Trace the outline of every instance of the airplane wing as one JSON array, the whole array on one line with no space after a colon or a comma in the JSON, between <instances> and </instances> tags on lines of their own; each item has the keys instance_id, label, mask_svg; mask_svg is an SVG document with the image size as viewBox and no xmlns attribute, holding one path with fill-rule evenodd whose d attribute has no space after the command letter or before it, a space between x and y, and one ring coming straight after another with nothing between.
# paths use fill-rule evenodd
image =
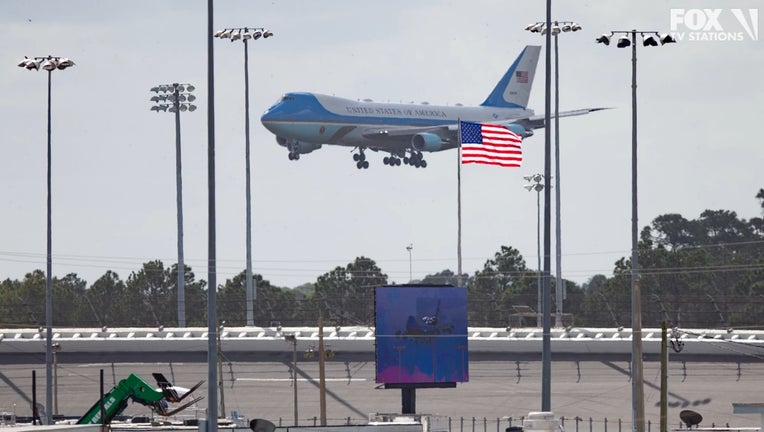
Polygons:
<instances>
[{"instance_id":1,"label":"airplane wing","mask_svg":"<svg viewBox=\"0 0 764 432\"><path fill-rule=\"evenodd\" d=\"M432 126L421 127L407 126L396 126L373 128L368 128L363 131L362 135L364 138L380 140L406 138L410 140L414 135L421 133L433 133L437 135L446 135L451 126L448 125L432 127ZM454 125L454 130L456 130L456 125Z\"/></svg>"},{"instance_id":2,"label":"airplane wing","mask_svg":"<svg viewBox=\"0 0 764 432\"><path fill-rule=\"evenodd\" d=\"M456 124L451 125L429 126L418 127L416 126L398 126L367 128L362 133L363 137L381 143L375 150L388 151L392 153L398 153L403 149L411 149L417 151L424 151L433 152L457 148L458 142L456 135L458 128Z\"/></svg>"},{"instance_id":3,"label":"airplane wing","mask_svg":"<svg viewBox=\"0 0 764 432\"><path fill-rule=\"evenodd\" d=\"M544 115L535 115L525 118L513 119L510 121L499 123L502 124L519 124L528 129L538 129L544 127L545 117ZM559 112L558 117L563 118L561 117L578 116L601 110L610 109L610 108L599 107L597 108L588 108ZM553 113L550 118L556 118Z\"/></svg>"}]
</instances>

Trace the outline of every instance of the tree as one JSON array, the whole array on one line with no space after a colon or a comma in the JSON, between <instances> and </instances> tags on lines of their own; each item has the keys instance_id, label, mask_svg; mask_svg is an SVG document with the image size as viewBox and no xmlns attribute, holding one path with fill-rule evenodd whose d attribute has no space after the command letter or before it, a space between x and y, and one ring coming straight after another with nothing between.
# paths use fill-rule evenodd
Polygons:
<instances>
[{"instance_id":1,"label":"tree","mask_svg":"<svg viewBox=\"0 0 764 432\"><path fill-rule=\"evenodd\" d=\"M469 278L468 274L463 274L460 279L453 271L446 269L437 273L430 275L425 276L419 283L426 285L446 285L459 286L461 281L462 285L466 284Z\"/></svg>"},{"instance_id":2,"label":"tree","mask_svg":"<svg viewBox=\"0 0 764 432\"><path fill-rule=\"evenodd\" d=\"M81 279L74 273L71 273L60 279L54 277L52 281L53 295L53 321L56 325L67 326L72 326L82 323L87 323L87 326L97 326L98 320L92 307L88 307L88 299L86 295L87 282Z\"/></svg>"},{"instance_id":3,"label":"tree","mask_svg":"<svg viewBox=\"0 0 764 432\"><path fill-rule=\"evenodd\" d=\"M86 295L90 302L98 312L100 319L99 326L115 326L119 323L128 323L129 310L124 303L124 299L126 287L117 274L109 270L102 276L87 290Z\"/></svg>"},{"instance_id":4,"label":"tree","mask_svg":"<svg viewBox=\"0 0 764 432\"><path fill-rule=\"evenodd\" d=\"M18 311L16 314L19 323L24 323L43 326L46 322L46 313L45 309L46 297L46 280L45 273L41 270L36 270L27 274L19 286L15 296L18 302Z\"/></svg>"},{"instance_id":5,"label":"tree","mask_svg":"<svg viewBox=\"0 0 764 432\"><path fill-rule=\"evenodd\" d=\"M477 271L468 285L468 320L470 325L485 326L508 322L512 304L528 305L536 302L530 302L530 275L523 258L519 251L511 247L501 246L500 251L496 252L493 258L486 261L482 270ZM533 287L533 299L537 298Z\"/></svg>"},{"instance_id":6,"label":"tree","mask_svg":"<svg viewBox=\"0 0 764 432\"><path fill-rule=\"evenodd\" d=\"M315 319L319 318L316 314L321 313L325 319L338 325L373 325L374 309L374 287L387 285L387 277L371 258L357 257L354 262L350 263L345 267L337 267L332 271L321 276L317 279L314 296L309 301L305 302L303 311L309 314L305 317L310 319L311 308Z\"/></svg>"},{"instance_id":7,"label":"tree","mask_svg":"<svg viewBox=\"0 0 764 432\"><path fill-rule=\"evenodd\" d=\"M256 297L253 303L253 324L265 327L276 321L287 325L296 319L296 303L294 293L290 290L273 286L259 274L253 274L253 281L256 288ZM230 325L246 325L246 271L243 271L232 279L228 279L218 292L218 317Z\"/></svg>"},{"instance_id":8,"label":"tree","mask_svg":"<svg viewBox=\"0 0 764 432\"><path fill-rule=\"evenodd\" d=\"M135 312L129 319L136 325L169 326L178 324L177 289L177 265L166 269L161 260L155 260L143 264L142 270L133 273L127 278L124 300L135 306ZM186 316L188 325L206 325L206 304L203 287L207 284L202 281L194 282L195 275L188 266L186 266L184 287ZM194 310L198 313L188 313Z\"/></svg>"}]
</instances>

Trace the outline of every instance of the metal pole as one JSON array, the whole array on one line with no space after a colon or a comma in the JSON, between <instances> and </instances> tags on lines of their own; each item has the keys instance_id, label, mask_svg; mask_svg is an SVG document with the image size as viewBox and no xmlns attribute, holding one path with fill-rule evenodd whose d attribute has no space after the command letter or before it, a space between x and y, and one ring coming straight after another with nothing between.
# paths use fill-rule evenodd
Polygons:
<instances>
[{"instance_id":1,"label":"metal pole","mask_svg":"<svg viewBox=\"0 0 764 432\"><path fill-rule=\"evenodd\" d=\"M57 343L58 344L54 344L53 357L53 382L54 394L53 413L57 415L58 413L58 373L57 352L61 346Z\"/></svg>"},{"instance_id":2,"label":"metal pole","mask_svg":"<svg viewBox=\"0 0 764 432\"><path fill-rule=\"evenodd\" d=\"M668 432L667 421L667 411L668 381L668 366L667 329L668 323L665 319L662 323L661 342L661 357L660 396L660 432Z\"/></svg>"},{"instance_id":3,"label":"metal pole","mask_svg":"<svg viewBox=\"0 0 764 432\"><path fill-rule=\"evenodd\" d=\"M541 269L542 271L541 262L541 224L540 201L540 194L541 190L537 188L537 263L538 261L537 268L537 327L543 322L542 311L542 276ZM538 188L538 183L536 187Z\"/></svg>"},{"instance_id":4,"label":"metal pole","mask_svg":"<svg viewBox=\"0 0 764 432\"><path fill-rule=\"evenodd\" d=\"M173 83L174 105L175 110L176 148L176 191L177 213L177 249L178 253L177 276L178 327L186 327L185 312L185 292L184 288L185 280L185 269L183 253L183 219L182 206L181 143L180 112L180 107L178 83Z\"/></svg>"},{"instance_id":5,"label":"metal pole","mask_svg":"<svg viewBox=\"0 0 764 432\"><path fill-rule=\"evenodd\" d=\"M220 328L220 331L217 336L217 342L218 372L218 376L219 380L218 383L220 403L220 412L224 418L226 413L224 398L224 386L222 370L222 361L221 334L224 329Z\"/></svg>"},{"instance_id":6,"label":"metal pole","mask_svg":"<svg viewBox=\"0 0 764 432\"><path fill-rule=\"evenodd\" d=\"M462 146L461 137L461 121L459 118L458 123L458 130L457 134L459 138L459 146L457 154L457 233L457 285L461 287L462 285L462 234L461 211L461 144Z\"/></svg>"},{"instance_id":7,"label":"metal pole","mask_svg":"<svg viewBox=\"0 0 764 432\"><path fill-rule=\"evenodd\" d=\"M51 172L51 161L52 157L51 144L51 82L52 71L48 71L47 112L47 236L46 269L46 301L45 305L46 327L46 404L45 408L46 418L46 424L52 424L52 312L52 216L51 205L52 201Z\"/></svg>"},{"instance_id":8,"label":"metal pole","mask_svg":"<svg viewBox=\"0 0 764 432\"><path fill-rule=\"evenodd\" d=\"M563 299L564 289L561 272L561 241L560 188L560 159L559 132L559 72L558 49L558 34L554 34L554 53L555 57L554 61L555 69L554 73L555 79L555 119L554 123L555 153L555 215L556 219L555 223L556 235L556 271L555 294L555 304L556 308L555 327L563 327Z\"/></svg>"},{"instance_id":9,"label":"metal pole","mask_svg":"<svg viewBox=\"0 0 764 432\"><path fill-rule=\"evenodd\" d=\"M644 420L643 379L642 357L641 300L639 281L638 248L637 175L637 49L636 30L631 30L632 52L632 258L631 277L632 299L632 388L633 414L633 427L635 432L644 432Z\"/></svg>"},{"instance_id":10,"label":"metal pole","mask_svg":"<svg viewBox=\"0 0 764 432\"><path fill-rule=\"evenodd\" d=\"M544 268L543 291L542 368L542 411L551 411L551 350L550 309L550 239L551 197L550 187L546 187L544 193ZM545 53L545 134L544 157L544 177L546 185L550 185L551 151L550 122L551 100L551 54L550 50L551 42L551 0L546 1L546 25L547 31L545 44L546 48Z\"/></svg>"},{"instance_id":11,"label":"metal pole","mask_svg":"<svg viewBox=\"0 0 764 432\"><path fill-rule=\"evenodd\" d=\"M412 266L412 254L413 244L408 245L406 248L409 254L409 272L410 274L409 281L410 283L413 279Z\"/></svg>"},{"instance_id":12,"label":"metal pole","mask_svg":"<svg viewBox=\"0 0 764 432\"><path fill-rule=\"evenodd\" d=\"M323 322L322 315L319 315L318 327L319 335L318 333L319 355L319 364L320 404L320 426L327 426L326 397L326 389L325 366L325 350L323 336Z\"/></svg>"},{"instance_id":13,"label":"metal pole","mask_svg":"<svg viewBox=\"0 0 764 432\"><path fill-rule=\"evenodd\" d=\"M244 60L245 92L245 154L246 176L246 303L246 318L247 326L254 326L254 319L253 302L256 295L254 290L252 270L251 229L251 191L250 168L250 132L249 109L249 89L248 66L248 41L244 38Z\"/></svg>"},{"instance_id":14,"label":"metal pole","mask_svg":"<svg viewBox=\"0 0 764 432\"><path fill-rule=\"evenodd\" d=\"M292 374L293 380L293 395L294 425L298 427L298 401L297 378L297 365L296 342L296 334L292 339L293 349L293 359L292 357L293 370Z\"/></svg>"},{"instance_id":15,"label":"metal pole","mask_svg":"<svg viewBox=\"0 0 764 432\"><path fill-rule=\"evenodd\" d=\"M39 414L37 400L36 371L32 369L32 407L33 425L37 425L39 420L42 425L42 420L40 419Z\"/></svg>"},{"instance_id":16,"label":"metal pole","mask_svg":"<svg viewBox=\"0 0 764 432\"><path fill-rule=\"evenodd\" d=\"M218 327L216 305L216 295L217 285L216 276L215 185L215 143L214 80L213 13L214 0L207 0L207 73L208 95L208 233L208 301L207 307L208 329L208 350L207 355L208 371L208 391L207 432L217 432L218 428L217 421L218 416L217 407L217 390L214 383L218 382L217 373L217 337Z\"/></svg>"}]
</instances>

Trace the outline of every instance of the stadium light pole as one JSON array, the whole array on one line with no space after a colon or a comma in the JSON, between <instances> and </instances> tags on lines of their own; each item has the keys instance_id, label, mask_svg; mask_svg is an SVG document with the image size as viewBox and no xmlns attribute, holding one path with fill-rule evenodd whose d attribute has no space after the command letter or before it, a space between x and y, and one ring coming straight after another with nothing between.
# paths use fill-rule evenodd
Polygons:
<instances>
[{"instance_id":1,"label":"stadium light pole","mask_svg":"<svg viewBox=\"0 0 764 432\"><path fill-rule=\"evenodd\" d=\"M409 257L409 282L410 284L413 279L412 266L412 256L413 244L408 244L410 245L406 246L406 250L408 251Z\"/></svg>"},{"instance_id":2,"label":"stadium light pole","mask_svg":"<svg viewBox=\"0 0 764 432\"><path fill-rule=\"evenodd\" d=\"M245 93L245 135L246 207L246 273L245 277L246 293L246 320L247 326L254 326L254 316L253 303L256 296L256 288L254 284L252 272L251 227L251 191L250 168L250 131L249 108L249 84L248 61L248 41L268 38L274 34L263 28L245 28L225 28L214 33L214 38L229 39L233 42L240 39L243 43L244 49L244 71Z\"/></svg>"},{"instance_id":3,"label":"stadium light pole","mask_svg":"<svg viewBox=\"0 0 764 432\"><path fill-rule=\"evenodd\" d=\"M542 306L543 310L542 339L542 377L541 400L541 412L551 412L551 350L550 305L551 301L550 288L550 235L551 201L550 188L546 187L544 191L544 275L542 293L543 297ZM551 57L550 53L551 39L551 32L547 32L545 36L545 65L544 142L544 180L548 186L551 181L551 162L550 114L551 108ZM551 13L552 0L546 0L545 15L545 26L550 29L552 24Z\"/></svg>"},{"instance_id":4,"label":"stadium light pole","mask_svg":"<svg viewBox=\"0 0 764 432\"><path fill-rule=\"evenodd\" d=\"M551 30L552 35L554 38L554 61L555 113L554 128L555 178L555 237L556 259L555 306L556 306L555 327L563 327L563 311L564 289L562 278L561 257L561 213L560 209L561 205L560 194L560 157L559 134L559 72L558 37L560 33L575 32L581 30L582 26L577 23L570 21L554 21ZM535 33L540 33L545 36L547 30L544 22L537 22L527 26L525 30Z\"/></svg>"},{"instance_id":5,"label":"stadium light pole","mask_svg":"<svg viewBox=\"0 0 764 432\"><path fill-rule=\"evenodd\" d=\"M46 424L52 424L52 408L53 400L52 389L53 385L52 374L53 347L52 338L52 216L51 205L52 201L51 162L51 104L52 74L53 70L63 70L76 64L69 58L48 55L43 57L35 57L31 59L25 56L17 65L28 70L38 70L42 69L48 72L47 87L47 219L46 252L46 287L45 306L46 328L46 410Z\"/></svg>"},{"instance_id":6,"label":"stadium light pole","mask_svg":"<svg viewBox=\"0 0 764 432\"><path fill-rule=\"evenodd\" d=\"M658 46L676 42L671 35L667 34L660 35L654 31L627 30L629 31L612 31L608 34L603 34L594 40L607 46L614 35L620 34L616 47L621 48L632 47L632 143L631 147L632 155L632 180L631 255L631 287L632 319L632 422L632 431L637 432L645 432L644 393L644 383L642 357L641 297L639 281L638 246L637 177L637 33L643 37L643 46Z\"/></svg>"},{"instance_id":7,"label":"stadium light pole","mask_svg":"<svg viewBox=\"0 0 764 432\"><path fill-rule=\"evenodd\" d=\"M531 183L522 186L530 192L534 191L537 192L537 257L538 261L537 274L537 327L542 322L542 287L541 264L541 252L540 209L540 192L544 189L543 178L541 174L526 175L522 178Z\"/></svg>"},{"instance_id":8,"label":"stadium light pole","mask_svg":"<svg viewBox=\"0 0 764 432\"><path fill-rule=\"evenodd\" d=\"M160 112L171 112L175 114L176 149L176 192L177 214L177 251L178 255L177 272L177 303L178 327L186 327L185 310L185 269L183 249L183 225L182 196L181 151L180 112L185 111L193 112L197 107L191 103L197 98L192 93L195 89L194 85L173 83L155 86L149 90L155 94L149 99L157 104L151 107L151 111Z\"/></svg>"},{"instance_id":9,"label":"stadium light pole","mask_svg":"<svg viewBox=\"0 0 764 432\"><path fill-rule=\"evenodd\" d=\"M207 383L218 383L217 334L219 330L219 324L217 320L217 305L216 220L215 165L215 132L214 51L213 29L214 15L214 0L207 0L207 26L205 33L207 44L207 167L208 193L208 253L207 268L208 274L207 309L208 330L207 339L208 345L207 354L208 376ZM214 385L208 385L208 392L207 396L208 406L206 418L206 432L218 432L218 411L217 406L218 392Z\"/></svg>"},{"instance_id":10,"label":"stadium light pole","mask_svg":"<svg viewBox=\"0 0 764 432\"><path fill-rule=\"evenodd\" d=\"M285 334L284 337L285 341L290 342L292 345L293 356L292 357L292 373L293 395L293 403L294 425L295 427L298 426L298 405L297 382L297 363L296 344L297 340L295 334Z\"/></svg>"}]
</instances>

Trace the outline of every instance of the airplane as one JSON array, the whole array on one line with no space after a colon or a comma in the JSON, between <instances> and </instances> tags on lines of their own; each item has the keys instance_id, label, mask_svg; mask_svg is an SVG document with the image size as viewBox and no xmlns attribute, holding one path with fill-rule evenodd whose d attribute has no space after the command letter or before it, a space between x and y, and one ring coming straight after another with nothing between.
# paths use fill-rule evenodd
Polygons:
<instances>
[{"instance_id":1,"label":"airplane","mask_svg":"<svg viewBox=\"0 0 764 432\"><path fill-rule=\"evenodd\" d=\"M191 388L187 388L175 385L174 385L161 373L151 373L160 388L156 389L164 394L164 398L167 402L176 403L183 401L187 397L193 394L193 392L201 386L204 382L203 380L199 382ZM187 405L184 408L202 399L202 397L194 399Z\"/></svg>"},{"instance_id":2,"label":"airplane","mask_svg":"<svg viewBox=\"0 0 764 432\"><path fill-rule=\"evenodd\" d=\"M407 319L405 331L397 331L396 336L407 339L410 338L416 342L430 343L432 337L442 335L454 333L454 325L450 323L440 323L440 307L441 301L438 300L435 310L432 314L423 314L417 317L410 315Z\"/></svg>"},{"instance_id":3,"label":"airplane","mask_svg":"<svg viewBox=\"0 0 764 432\"><path fill-rule=\"evenodd\" d=\"M458 147L458 121L498 124L525 138L533 135L533 129L544 127L544 116L535 114L527 105L540 53L541 46L526 46L481 105L469 107L459 104L452 106L440 106L425 104L376 103L369 100L357 101L322 94L303 92L286 93L261 116L262 125L275 135L278 144L287 148L289 160L299 160L301 155L320 149L324 145L336 145L354 148L353 158L358 169L369 168L365 150L390 153L382 159L385 165L398 167L402 163L424 169L427 165L422 152L438 152ZM604 108L587 108L558 113L560 117L583 115Z\"/></svg>"}]
</instances>

